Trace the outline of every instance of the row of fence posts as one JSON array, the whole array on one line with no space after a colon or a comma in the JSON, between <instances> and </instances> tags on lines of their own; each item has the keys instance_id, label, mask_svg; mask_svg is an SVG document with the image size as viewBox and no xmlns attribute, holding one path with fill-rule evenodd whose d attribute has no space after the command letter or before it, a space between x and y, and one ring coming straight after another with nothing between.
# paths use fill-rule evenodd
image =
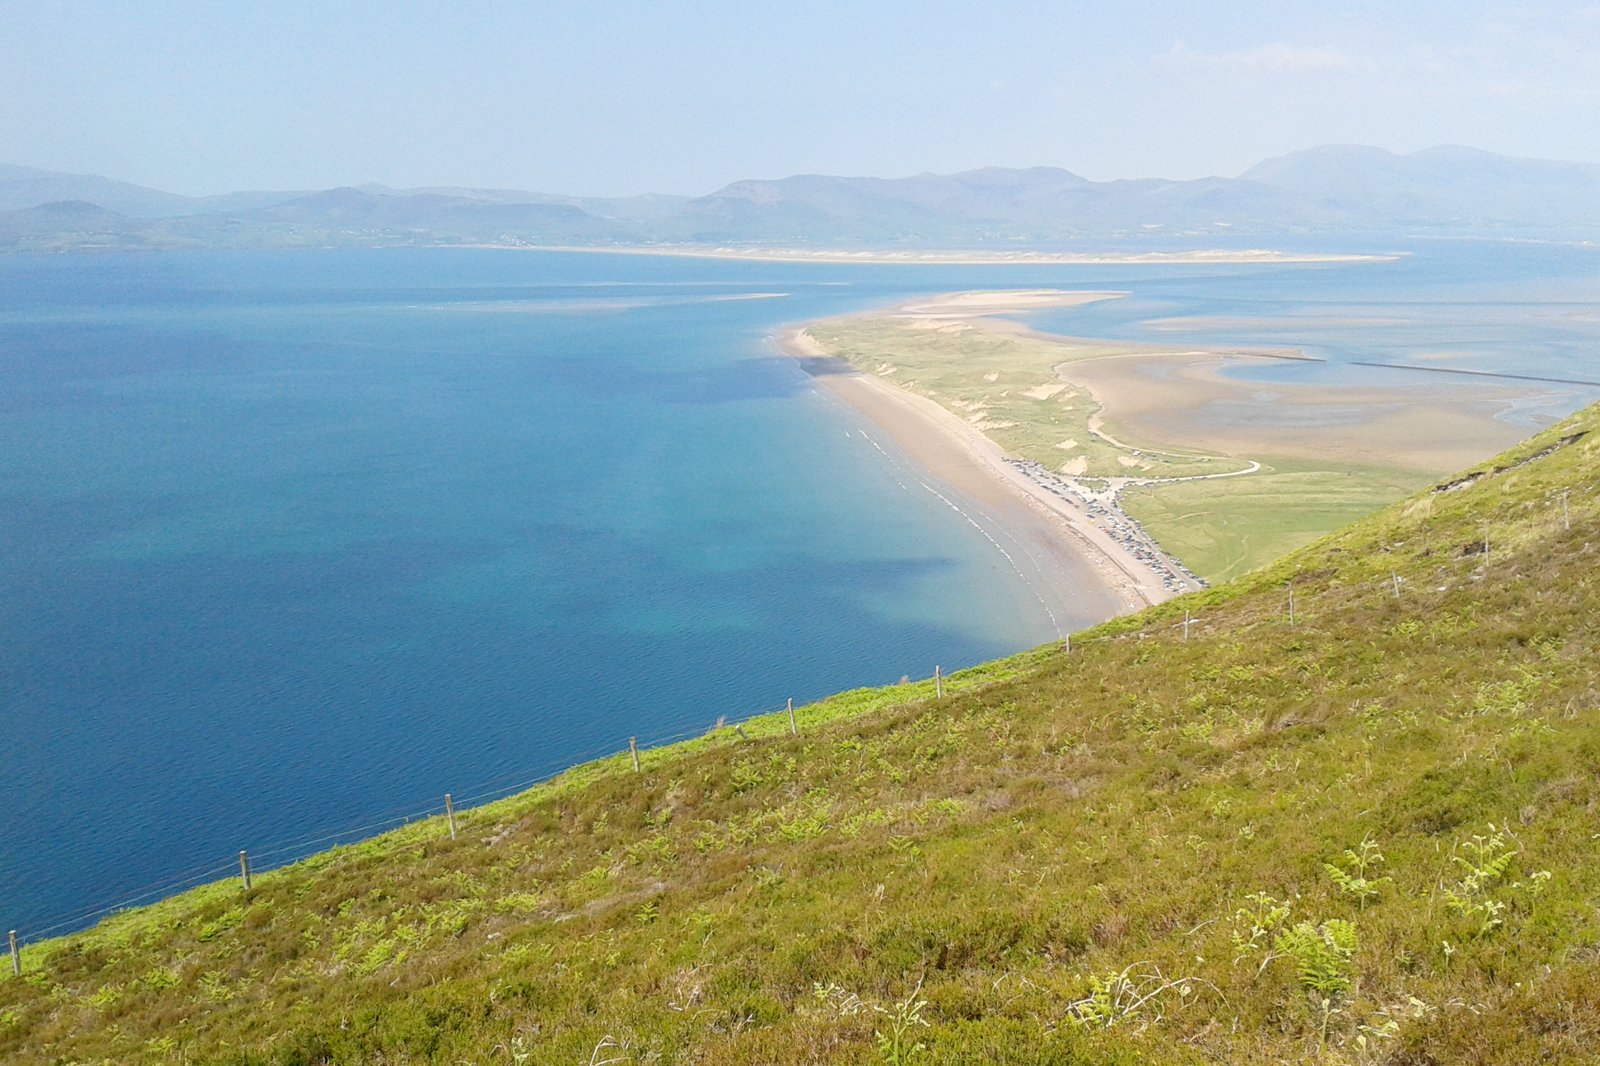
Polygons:
<instances>
[{"instance_id":1,"label":"row of fence posts","mask_svg":"<svg viewBox=\"0 0 1600 1066\"><path fill-rule=\"evenodd\" d=\"M457 839L457 829L451 794L447 793L443 797L451 840ZM239 853L242 879L246 891L251 888L251 875L247 853L243 850ZM642 772L636 736L630 736L628 742L633 772ZM790 736L798 736L793 697L785 702ZM1291 584L1288 588L1287 619L1290 625L1296 624L1295 588ZM1482 550L1485 564L1489 563L1491 548L1490 533L1491 523L1485 522L1483 527ZM1183 641L1188 641L1191 627L1201 622L1186 608L1182 625ZM14 973L20 973L16 933L13 929L10 934L10 945ZM1567 531L1571 529L1569 491L1562 494L1563 523ZM1391 582L1396 599L1401 601L1403 580L1396 570L1391 569ZM935 665L933 675L936 699L942 699L942 667ZM1062 649L1065 654L1071 654L1071 634L1066 634L1063 639ZM734 725L735 729L741 737L745 737L741 725Z\"/></svg>"},{"instance_id":2,"label":"row of fence posts","mask_svg":"<svg viewBox=\"0 0 1600 1066\"><path fill-rule=\"evenodd\" d=\"M17 931L10 929L8 938L13 974L20 975L21 967ZM444 806L450 839L457 840L457 826L451 793L445 793ZM252 888L252 875L247 850L240 850L239 855L241 881L246 892ZM641 763L636 736L629 736L628 743L633 772L641 773ZM790 736L799 736L793 698L786 700L786 711ZM1296 624L1295 588L1291 584L1288 588L1287 619L1290 625ZM1191 627L1200 621L1186 608L1182 624L1184 642L1188 640ZM1485 522L1482 543L1482 552L1486 565L1490 557L1490 523ZM1391 569L1391 579L1395 598L1400 601L1403 580L1395 569ZM936 699L942 699L942 668L936 664L933 675ZM1563 524L1570 531L1569 492L1562 492ZM1063 637L1063 653L1071 655L1071 634ZM741 725L734 725L741 738L745 736Z\"/></svg>"},{"instance_id":3,"label":"row of fence posts","mask_svg":"<svg viewBox=\"0 0 1600 1066\"><path fill-rule=\"evenodd\" d=\"M457 826L451 793L445 793L444 804L450 839L457 839ZM241 880L246 891L252 888L252 875L247 851L241 850L239 854ZM9 943L13 973L21 974L20 958L16 930L10 930ZM628 745L633 772L640 773L642 768L636 736L629 736ZM1294 586L1288 588L1287 616L1289 625L1296 625L1296 603ZM786 700L786 712L791 736L798 736L793 697ZM1191 627L1200 621L1186 608L1182 624L1184 642L1188 641ZM1486 565L1490 556L1490 524L1485 522L1482 544L1482 552ZM942 699L942 668L936 664L933 675L936 699ZM1396 600L1401 600L1402 579L1397 571L1391 569L1391 580ZM1567 493L1562 494L1564 526L1571 529ZM1071 635L1067 634L1063 639L1064 654L1071 654ZM733 726L741 737L745 736L741 724Z\"/></svg>"},{"instance_id":4,"label":"row of fence posts","mask_svg":"<svg viewBox=\"0 0 1600 1066\"><path fill-rule=\"evenodd\" d=\"M249 893L253 886L253 875L248 851L242 848L238 853L240 879L244 890ZM13 975L20 976L22 972L18 934L14 929L8 932L9 951ZM452 793L444 793L444 808L450 839L454 841L458 837L457 823ZM642 772L637 737L631 735L628 739L628 747L634 773ZM798 737L798 728L793 697L786 700L786 711L790 735ZM942 699L942 668L936 664L933 677L936 699ZM733 726L741 737L745 736L741 723ZM1070 636L1067 643L1070 649Z\"/></svg>"},{"instance_id":5,"label":"row of fence posts","mask_svg":"<svg viewBox=\"0 0 1600 1066\"><path fill-rule=\"evenodd\" d=\"M240 875L243 887L247 891L251 890L253 881L251 868L247 849L241 849L239 853ZM445 793L444 798L444 805L450 839L457 840L457 828L451 793ZM12 930L11 937L14 970L16 966L16 933Z\"/></svg>"},{"instance_id":6,"label":"row of fence posts","mask_svg":"<svg viewBox=\"0 0 1600 1066\"><path fill-rule=\"evenodd\" d=\"M1290 625L1296 625L1296 602L1294 585L1289 585L1287 589L1287 620ZM1485 522L1482 543L1482 553L1485 565L1489 563L1491 550L1490 531L1490 523ZM1391 569L1391 582L1394 595L1397 601L1402 600L1402 587L1405 582L1396 569ZM1199 623L1200 619L1192 617L1191 612L1186 608L1182 625L1184 642L1188 640L1191 626ZM1570 531L1570 515L1568 507L1568 493L1563 493L1562 498L1564 527ZM1070 654L1071 643L1069 635L1064 641L1064 650Z\"/></svg>"},{"instance_id":7,"label":"row of fence posts","mask_svg":"<svg viewBox=\"0 0 1600 1066\"><path fill-rule=\"evenodd\" d=\"M798 730L793 697L786 699L786 712L790 735L794 737L798 737ZM642 772L636 736L629 736L629 751L634 773ZM933 677L936 699L942 699L942 666L935 665ZM741 737L745 736L741 724L737 724L733 727ZM449 797L447 793L446 800L447 810L449 805ZM452 838L454 838L453 823L452 817Z\"/></svg>"},{"instance_id":8,"label":"row of fence posts","mask_svg":"<svg viewBox=\"0 0 1600 1066\"><path fill-rule=\"evenodd\" d=\"M252 889L253 879L248 850L241 849L238 854L241 880L244 890L248 892ZM450 839L457 840L457 827L452 794L446 793L444 797L444 807ZM12 929L9 933L9 945L13 974L22 974L17 932ZM637 736L630 736L627 741L633 772L638 773L642 771ZM786 712L790 735L798 737L798 728L793 697L786 699ZM936 664L933 674L936 699L943 699L943 680L942 667ZM1188 641L1190 627L1199 621L1186 609L1183 624L1183 640ZM1289 591L1289 622L1294 623L1294 592L1292 586ZM1071 634L1063 637L1063 650L1065 654L1071 654ZM1397 596L1400 585L1397 574L1394 578ZM741 727L735 725L741 737L745 735ZM1487 536L1484 547L1487 553Z\"/></svg>"},{"instance_id":9,"label":"row of fence posts","mask_svg":"<svg viewBox=\"0 0 1600 1066\"><path fill-rule=\"evenodd\" d=\"M457 829L451 794L445 793L444 804L451 840L457 839ZM636 735L627 739L633 772L638 773L642 770ZM251 876L247 853L240 850L241 877L246 891L251 888ZM1287 619L1290 625L1296 624L1296 603L1294 586L1288 586ZM1191 627L1202 621L1185 608L1182 626L1183 633L1182 640L1188 641ZM786 700L786 712L791 736L798 736L793 697ZM20 973L16 934L13 929L9 935L14 973ZM1489 560L1491 547L1489 534L1490 524L1485 522L1481 549L1486 564ZM942 699L942 667L936 664L933 674L936 699ZM1397 571L1391 569L1391 579L1395 598L1400 601L1403 581ZM1562 498L1564 526L1570 530L1570 514L1568 506L1568 493L1563 493ZM1066 654L1071 654L1071 634L1063 636L1062 650ZM736 723L734 727L741 737L745 736L742 727Z\"/></svg>"},{"instance_id":10,"label":"row of fence posts","mask_svg":"<svg viewBox=\"0 0 1600 1066\"><path fill-rule=\"evenodd\" d=\"M251 890L253 881L247 849L239 851L240 875L243 888L247 891ZM444 795L444 807L450 839L457 839L457 825L451 792ZM639 750L636 736L630 736L627 741L633 772L638 773L642 770ZM798 730L793 697L786 700L786 712L791 736L798 736ZM20 973L16 934L14 930L10 934L12 958L14 972ZM942 699L942 668L936 664L933 677L937 699ZM740 724L735 726L741 737L745 735Z\"/></svg>"},{"instance_id":11,"label":"row of fence posts","mask_svg":"<svg viewBox=\"0 0 1600 1066\"><path fill-rule=\"evenodd\" d=\"M457 839L457 826L451 793L445 793L444 804L450 839ZM252 875L247 851L241 850L239 855L241 881L246 892L252 888ZM9 941L13 973L20 974L21 970L16 930L10 930ZM640 773L642 768L636 736L629 736L628 745L633 772ZM792 697L785 702L790 736L799 736ZM1287 616L1289 625L1296 625L1296 603L1294 586L1288 588ZM1188 642L1191 628L1201 620L1196 618L1186 608L1182 624L1183 640ZM1482 547L1485 563L1490 559L1490 524L1485 522ZM936 699L942 699L942 668L936 664L933 675ZM1395 597L1400 600L1402 580L1395 569L1390 571ZM1568 493L1562 493L1564 526L1570 530L1570 513L1568 507ZM1067 634L1063 639L1064 654L1071 654L1071 635ZM741 724L733 726L741 737L745 736ZM1145 636L1142 630L1139 635L1141 639Z\"/></svg>"},{"instance_id":12,"label":"row of fence posts","mask_svg":"<svg viewBox=\"0 0 1600 1066\"><path fill-rule=\"evenodd\" d=\"M13 975L22 974L17 930L10 930L8 936ZM457 840L457 826L451 793L445 793L444 806L450 839ZM241 881L246 892L252 888L252 874L247 850L240 850L239 857ZM642 772L636 736L629 736L628 743L633 772ZM790 736L799 736L793 698L785 702ZM1296 603L1294 586L1288 586L1287 619L1290 625L1296 624ZM1191 627L1200 621L1186 608L1182 624L1184 642L1188 640ZM1482 542L1482 552L1486 565L1490 557L1490 523L1485 521ZM1569 492L1562 492L1563 526L1570 531ZM942 667L935 665L933 675L936 699L942 699ZM1401 600L1402 579L1396 570L1391 569L1391 579L1396 600ZM1065 654L1071 654L1071 634L1063 637L1062 649ZM734 727L741 737L746 735L737 723Z\"/></svg>"}]
</instances>

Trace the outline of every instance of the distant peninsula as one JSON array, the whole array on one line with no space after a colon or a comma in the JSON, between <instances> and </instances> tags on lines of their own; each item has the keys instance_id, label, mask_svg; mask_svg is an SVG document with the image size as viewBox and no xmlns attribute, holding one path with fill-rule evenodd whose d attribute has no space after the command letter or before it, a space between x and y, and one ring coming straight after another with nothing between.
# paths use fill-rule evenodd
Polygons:
<instances>
[{"instance_id":1,"label":"distant peninsula","mask_svg":"<svg viewBox=\"0 0 1600 1066\"><path fill-rule=\"evenodd\" d=\"M953 492L982 510L1006 514L1019 550L1038 559L1031 571L1050 572L1053 546L1063 545L1093 565L1102 588L1128 611L1247 573L1514 441L1522 431L1498 417L1526 394L1522 383L1504 379L1335 385L1242 380L1228 371L1280 361L1320 362L1298 349L1212 348L1062 336L1033 329L1018 318L1048 308L1071 308L1125 296L1124 292L1033 290L956 293L794 326L774 338L781 351L802 360L821 388L858 411ZM1012 506L1019 495L1032 507Z\"/></svg>"}]
</instances>

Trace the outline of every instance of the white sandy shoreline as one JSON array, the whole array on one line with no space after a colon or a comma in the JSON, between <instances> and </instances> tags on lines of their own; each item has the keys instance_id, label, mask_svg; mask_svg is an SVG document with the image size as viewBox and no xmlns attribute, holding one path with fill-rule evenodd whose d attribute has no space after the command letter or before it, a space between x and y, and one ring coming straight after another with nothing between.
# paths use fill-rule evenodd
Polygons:
<instances>
[{"instance_id":1,"label":"white sandy shoreline","mask_svg":"<svg viewBox=\"0 0 1600 1066\"><path fill-rule=\"evenodd\" d=\"M1016 465L1001 448L975 428L931 400L854 369L820 349L803 325L786 328L775 339L778 349L797 359L827 361L814 377L823 388L887 434L914 462L959 494L1001 515L1011 533L1034 555L1052 556L1056 569L1071 569L1077 585L1091 582L1097 587L1076 589L1083 600L1085 625L1160 602L1172 595L1153 570L1092 519L1086 510L1047 490Z\"/></svg>"}]
</instances>

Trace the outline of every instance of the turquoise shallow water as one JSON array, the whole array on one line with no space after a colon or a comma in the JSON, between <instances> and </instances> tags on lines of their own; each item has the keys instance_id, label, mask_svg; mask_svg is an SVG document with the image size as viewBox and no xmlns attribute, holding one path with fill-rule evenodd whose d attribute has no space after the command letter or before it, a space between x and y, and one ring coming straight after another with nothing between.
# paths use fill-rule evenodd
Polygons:
<instances>
[{"instance_id":1,"label":"turquoise shallow water","mask_svg":"<svg viewBox=\"0 0 1600 1066\"><path fill-rule=\"evenodd\" d=\"M1594 377L1595 255L1475 246L1425 248L1399 268L854 267L480 251L197 253L0 259L0 771L10 808L0 828L0 925L32 934L153 886L225 868L240 847L269 863L307 852L329 835L509 784L624 746L847 688L958 667L1045 641L1079 620L1051 615L983 532L926 489L766 341L776 325L948 289L1011 286L1126 288L1135 296L1036 321L1068 332L1149 339L1153 318L1208 318L1179 325L1199 339L1272 344L1292 335L1334 353L1413 353L1450 323L1451 357L1477 368L1547 366ZM1311 326L1312 318L1408 300L1411 325ZM1583 389L1555 389L1533 420L1578 405Z\"/></svg>"}]
</instances>

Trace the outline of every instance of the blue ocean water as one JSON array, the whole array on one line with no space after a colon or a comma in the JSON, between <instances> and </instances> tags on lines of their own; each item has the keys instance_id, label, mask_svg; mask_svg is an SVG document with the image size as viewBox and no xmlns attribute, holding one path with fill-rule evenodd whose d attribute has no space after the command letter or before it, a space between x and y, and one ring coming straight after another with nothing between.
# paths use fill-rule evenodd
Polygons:
<instances>
[{"instance_id":1,"label":"blue ocean water","mask_svg":"<svg viewBox=\"0 0 1600 1066\"><path fill-rule=\"evenodd\" d=\"M34 936L151 887L222 874L241 847L268 864L310 851L327 836L517 783L586 758L797 700L969 664L1048 640L1077 620L1051 617L984 535L864 438L861 425L767 343L777 325L963 287L1126 288L1130 298L1035 318L1039 325L1081 335L1317 346L1343 365L1368 352L1453 359L1472 368L1539 367L1595 378L1599 253L1585 248L1468 244L1420 247L1400 264L1327 267L1062 267L844 266L473 250L166 253L0 258L0 774L9 809L0 827L0 925ZM1587 393L1553 387L1537 418L1576 408Z\"/></svg>"}]
</instances>

